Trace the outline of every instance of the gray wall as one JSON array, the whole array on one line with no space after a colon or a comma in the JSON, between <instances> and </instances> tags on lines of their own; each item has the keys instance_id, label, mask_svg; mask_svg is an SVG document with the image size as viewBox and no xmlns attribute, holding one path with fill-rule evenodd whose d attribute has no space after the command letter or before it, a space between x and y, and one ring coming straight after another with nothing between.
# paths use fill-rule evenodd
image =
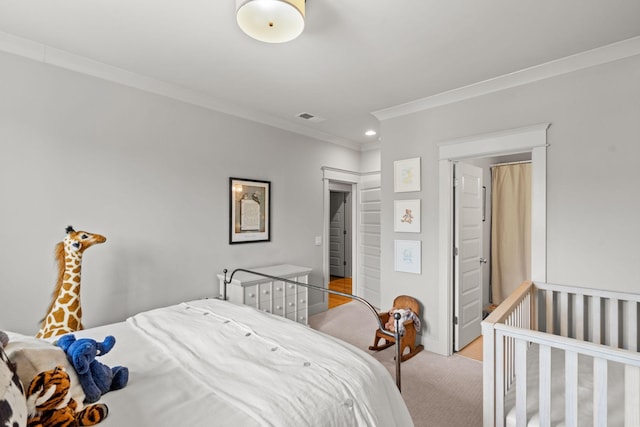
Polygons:
<instances>
[{"instance_id":1,"label":"gray wall","mask_svg":"<svg viewBox=\"0 0 640 427\"><path fill-rule=\"evenodd\" d=\"M63 238L66 225L106 235L107 243L88 249L83 259L82 300L86 327L124 319L128 315L144 309L215 294L217 290L217 275L223 268L250 267L289 262L314 268L309 283L322 283L322 247L314 245L314 237L322 235L323 209L322 165L357 171L360 165L359 152L284 131L15 56L0 53L0 267L0 328L33 334L48 305L57 274L53 255L54 245ZM228 245L229 176L268 180L272 183L272 242Z\"/></svg>"},{"instance_id":2,"label":"gray wall","mask_svg":"<svg viewBox=\"0 0 640 427\"><path fill-rule=\"evenodd\" d=\"M360 172L380 172L381 163L380 165L381 158L381 152L379 148L363 151L361 152Z\"/></svg>"},{"instance_id":3,"label":"gray wall","mask_svg":"<svg viewBox=\"0 0 640 427\"><path fill-rule=\"evenodd\" d=\"M446 353L452 348L446 337L447 325L438 323L440 296L448 291L446 284L439 283L439 252L438 229L438 144L447 140L549 122L547 178L547 281L622 291L638 291L639 282L636 267L640 262L640 253L635 242L640 241L640 223L637 219L640 203L637 172L640 153L640 55L629 58L397 118L383 121L382 164L383 224L391 224L393 212L393 175L383 171L393 170L393 160L420 156L422 160L422 191L416 196L422 198L422 275L395 272L393 266L393 229L389 226L382 229L382 306L389 306L395 295L403 293L416 296L425 307L423 341L429 350Z\"/></svg>"}]
</instances>

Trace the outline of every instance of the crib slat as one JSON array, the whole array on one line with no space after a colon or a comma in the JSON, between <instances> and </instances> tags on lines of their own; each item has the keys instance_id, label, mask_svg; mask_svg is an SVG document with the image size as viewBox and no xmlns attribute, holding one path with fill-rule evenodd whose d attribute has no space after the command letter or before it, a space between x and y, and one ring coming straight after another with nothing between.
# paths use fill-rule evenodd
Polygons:
<instances>
[{"instance_id":1,"label":"crib slat","mask_svg":"<svg viewBox=\"0 0 640 427\"><path fill-rule=\"evenodd\" d=\"M601 316L601 298L594 296L590 299L592 300L591 306L592 320L592 339L591 341L597 344L602 344L601 335L601 329L602 325Z\"/></svg>"},{"instance_id":2,"label":"crib slat","mask_svg":"<svg viewBox=\"0 0 640 427\"><path fill-rule=\"evenodd\" d=\"M531 293L528 293L526 299L525 297L526 305L527 322L526 327L527 329L531 329L535 323L535 314L532 312L534 311L533 298L531 297Z\"/></svg>"},{"instance_id":3,"label":"crib slat","mask_svg":"<svg viewBox=\"0 0 640 427\"><path fill-rule=\"evenodd\" d=\"M608 321L609 331L609 345L616 348L619 348L619 299L609 299L609 317Z\"/></svg>"},{"instance_id":4,"label":"crib slat","mask_svg":"<svg viewBox=\"0 0 640 427\"><path fill-rule=\"evenodd\" d=\"M515 344L515 363L516 385L516 426L527 426L527 351L527 342L523 340L517 340Z\"/></svg>"},{"instance_id":5,"label":"crib slat","mask_svg":"<svg viewBox=\"0 0 640 427\"><path fill-rule=\"evenodd\" d=\"M549 427L551 423L551 402L550 398L551 394L551 348L546 345L540 345L539 348L539 403L539 425L542 427Z\"/></svg>"},{"instance_id":6,"label":"crib slat","mask_svg":"<svg viewBox=\"0 0 640 427\"><path fill-rule=\"evenodd\" d=\"M495 386L496 391L495 396L495 427L504 427L505 419L504 397L506 392L505 378L506 374L505 357L505 336L501 333L497 333L495 343L495 375L496 379Z\"/></svg>"},{"instance_id":7,"label":"crib slat","mask_svg":"<svg viewBox=\"0 0 640 427\"><path fill-rule=\"evenodd\" d=\"M568 331L569 309L569 300L567 292L560 292L560 308L559 312L560 316L560 335L568 338Z\"/></svg>"},{"instance_id":8,"label":"crib slat","mask_svg":"<svg viewBox=\"0 0 640 427\"><path fill-rule=\"evenodd\" d=\"M577 294L575 297L576 298L575 303L576 312L575 317L576 323L575 327L576 335L576 339L580 340L584 340L584 295Z\"/></svg>"},{"instance_id":9,"label":"crib slat","mask_svg":"<svg viewBox=\"0 0 640 427\"><path fill-rule=\"evenodd\" d=\"M594 427L603 426L607 426L607 359L594 358L594 392L593 401L594 417L593 422Z\"/></svg>"},{"instance_id":10,"label":"crib slat","mask_svg":"<svg viewBox=\"0 0 640 427\"><path fill-rule=\"evenodd\" d=\"M554 323L553 319L554 315L553 302L553 290L545 290L546 298L546 333L554 333L553 327Z\"/></svg>"},{"instance_id":11,"label":"crib slat","mask_svg":"<svg viewBox=\"0 0 640 427\"><path fill-rule=\"evenodd\" d=\"M624 348L633 351L638 351L637 332L638 334L637 325L638 317L637 307L637 303L634 301L627 301L625 304L625 313L624 317L625 319L623 327L626 335Z\"/></svg>"},{"instance_id":12,"label":"crib slat","mask_svg":"<svg viewBox=\"0 0 640 427\"><path fill-rule=\"evenodd\" d=\"M640 399L640 367L625 365L625 423L625 427L632 427L640 425L640 407L639 403Z\"/></svg>"},{"instance_id":13,"label":"crib slat","mask_svg":"<svg viewBox=\"0 0 640 427\"><path fill-rule=\"evenodd\" d=\"M578 427L578 366L578 354L573 351L566 351L565 354L565 425L568 427Z\"/></svg>"}]
</instances>

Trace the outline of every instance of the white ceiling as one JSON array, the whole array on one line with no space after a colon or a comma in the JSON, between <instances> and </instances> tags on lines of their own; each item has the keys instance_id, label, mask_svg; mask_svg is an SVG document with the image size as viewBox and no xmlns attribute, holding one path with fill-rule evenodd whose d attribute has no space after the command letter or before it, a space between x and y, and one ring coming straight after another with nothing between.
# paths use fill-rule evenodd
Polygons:
<instances>
[{"instance_id":1,"label":"white ceiling","mask_svg":"<svg viewBox=\"0 0 640 427\"><path fill-rule=\"evenodd\" d=\"M307 0L306 27L299 39L283 44L267 44L256 41L243 34L235 22L235 0L0 0L0 31L5 40L14 36L115 67L189 93L216 109L345 145L365 148L378 138L363 135L367 129L380 127L374 112L483 81L640 35L640 0ZM316 123L295 117L303 111L326 119Z\"/></svg>"}]
</instances>

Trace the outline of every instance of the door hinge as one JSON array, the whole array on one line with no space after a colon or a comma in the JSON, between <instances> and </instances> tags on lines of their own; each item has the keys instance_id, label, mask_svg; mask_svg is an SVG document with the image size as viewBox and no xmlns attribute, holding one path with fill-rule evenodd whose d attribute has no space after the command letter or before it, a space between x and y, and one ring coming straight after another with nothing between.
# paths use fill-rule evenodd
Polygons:
<instances>
[{"instance_id":1,"label":"door hinge","mask_svg":"<svg viewBox=\"0 0 640 427\"><path fill-rule=\"evenodd\" d=\"M454 316L454 325L458 325L458 317L456 316Z\"/></svg>"},{"instance_id":2,"label":"door hinge","mask_svg":"<svg viewBox=\"0 0 640 427\"><path fill-rule=\"evenodd\" d=\"M454 178L453 182L453 186L456 187L459 185L459 180L458 178Z\"/></svg>"},{"instance_id":3,"label":"door hinge","mask_svg":"<svg viewBox=\"0 0 640 427\"><path fill-rule=\"evenodd\" d=\"M457 247L455 247L454 250L454 256L458 256L459 252Z\"/></svg>"},{"instance_id":4,"label":"door hinge","mask_svg":"<svg viewBox=\"0 0 640 427\"><path fill-rule=\"evenodd\" d=\"M347 231L345 230L343 230L343 234L346 235L347 233Z\"/></svg>"},{"instance_id":5,"label":"door hinge","mask_svg":"<svg viewBox=\"0 0 640 427\"><path fill-rule=\"evenodd\" d=\"M343 261L343 265L346 266L347 265L346 261Z\"/></svg>"}]
</instances>

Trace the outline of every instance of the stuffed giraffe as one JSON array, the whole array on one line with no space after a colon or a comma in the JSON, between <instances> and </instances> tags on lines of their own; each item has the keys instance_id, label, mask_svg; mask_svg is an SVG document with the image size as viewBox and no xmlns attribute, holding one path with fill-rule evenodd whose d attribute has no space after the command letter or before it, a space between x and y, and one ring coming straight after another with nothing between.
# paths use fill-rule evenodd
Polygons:
<instances>
[{"instance_id":1,"label":"stuffed giraffe","mask_svg":"<svg viewBox=\"0 0 640 427\"><path fill-rule=\"evenodd\" d=\"M50 338L83 329L81 321L82 315L80 296L81 268L82 255L85 250L95 244L103 243L107 240L104 236L83 231L75 231L71 225L66 228L67 234L63 241L56 245L55 251L59 272L56 287L53 293L53 299L46 315L36 336L38 338Z\"/></svg>"}]
</instances>

